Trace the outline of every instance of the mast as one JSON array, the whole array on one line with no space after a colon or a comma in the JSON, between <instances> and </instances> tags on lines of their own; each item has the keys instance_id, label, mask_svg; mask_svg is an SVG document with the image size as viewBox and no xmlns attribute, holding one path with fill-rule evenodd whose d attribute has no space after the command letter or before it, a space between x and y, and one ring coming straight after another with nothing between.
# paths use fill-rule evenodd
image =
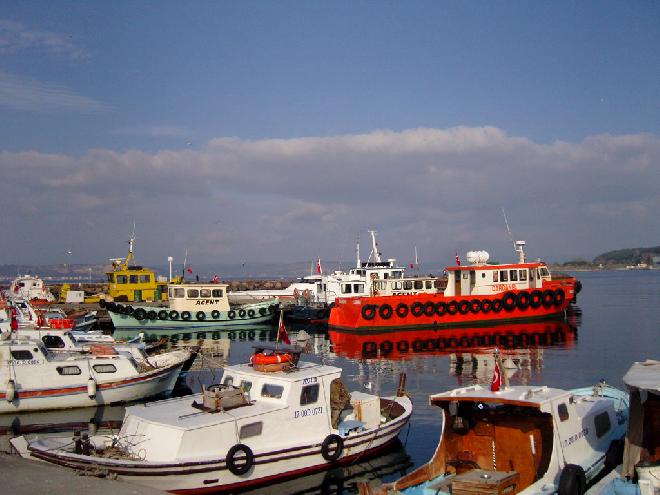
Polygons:
<instances>
[{"instance_id":1,"label":"mast","mask_svg":"<svg viewBox=\"0 0 660 495\"><path fill-rule=\"evenodd\" d=\"M356 268L360 269L360 263L361 265L360 258L360 250L359 235L359 231L357 235L356 248Z\"/></svg>"}]
</instances>

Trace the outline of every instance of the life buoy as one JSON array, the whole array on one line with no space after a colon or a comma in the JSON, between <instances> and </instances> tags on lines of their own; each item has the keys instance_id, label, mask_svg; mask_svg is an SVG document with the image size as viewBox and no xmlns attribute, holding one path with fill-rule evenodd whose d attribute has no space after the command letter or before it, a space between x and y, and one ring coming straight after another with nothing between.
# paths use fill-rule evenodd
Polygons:
<instances>
[{"instance_id":1,"label":"life buoy","mask_svg":"<svg viewBox=\"0 0 660 495\"><path fill-rule=\"evenodd\" d=\"M251 318L253 318L254 317L256 313L254 309L249 309L247 312L247 316Z\"/></svg>"},{"instance_id":2,"label":"life buoy","mask_svg":"<svg viewBox=\"0 0 660 495\"><path fill-rule=\"evenodd\" d=\"M392 307L388 304L384 304L382 305L381 305L378 311L379 314L381 318L386 320L390 318L392 316L393 312Z\"/></svg>"},{"instance_id":3,"label":"life buoy","mask_svg":"<svg viewBox=\"0 0 660 495\"><path fill-rule=\"evenodd\" d=\"M483 313L488 313L491 311L492 307L492 301L489 299L483 299L481 302L481 309Z\"/></svg>"},{"instance_id":4,"label":"life buoy","mask_svg":"<svg viewBox=\"0 0 660 495\"><path fill-rule=\"evenodd\" d=\"M424 315L428 317L434 316L435 312L435 305L436 304L431 301L429 301L424 304Z\"/></svg>"},{"instance_id":5,"label":"life buoy","mask_svg":"<svg viewBox=\"0 0 660 495\"><path fill-rule=\"evenodd\" d=\"M286 363L290 363L292 360L292 356L287 353L276 354L266 355L262 353L257 353L250 357L251 364L256 365L281 364Z\"/></svg>"},{"instance_id":6,"label":"life buoy","mask_svg":"<svg viewBox=\"0 0 660 495\"><path fill-rule=\"evenodd\" d=\"M396 347L398 352L401 353L407 353L410 347L408 341L404 340L402 340L397 342Z\"/></svg>"},{"instance_id":7,"label":"life buoy","mask_svg":"<svg viewBox=\"0 0 660 495\"><path fill-rule=\"evenodd\" d=\"M390 354L393 350L394 347L391 341L387 340L386 340L382 342L381 342L379 347L380 347L381 352L384 354Z\"/></svg>"},{"instance_id":8,"label":"life buoy","mask_svg":"<svg viewBox=\"0 0 660 495\"><path fill-rule=\"evenodd\" d=\"M181 319L187 321L191 319L191 313L188 311L184 311L182 312L181 313Z\"/></svg>"},{"instance_id":9,"label":"life buoy","mask_svg":"<svg viewBox=\"0 0 660 495\"><path fill-rule=\"evenodd\" d=\"M409 310L408 306L404 303L399 303L396 308L396 312L397 316L401 318L405 318L408 314Z\"/></svg>"},{"instance_id":10,"label":"life buoy","mask_svg":"<svg viewBox=\"0 0 660 495\"><path fill-rule=\"evenodd\" d=\"M438 316L443 316L447 311L447 304L441 301L435 304L435 314Z\"/></svg>"},{"instance_id":11,"label":"life buoy","mask_svg":"<svg viewBox=\"0 0 660 495\"><path fill-rule=\"evenodd\" d=\"M458 312L463 315L467 314L470 310L470 302L466 300L461 300L458 304Z\"/></svg>"},{"instance_id":12,"label":"life buoy","mask_svg":"<svg viewBox=\"0 0 660 495\"><path fill-rule=\"evenodd\" d=\"M227 467L231 473L237 476L240 476L247 473L254 464L254 455L251 449L247 446L243 444L235 444L228 452L226 458Z\"/></svg>"},{"instance_id":13,"label":"life buoy","mask_svg":"<svg viewBox=\"0 0 660 495\"><path fill-rule=\"evenodd\" d=\"M417 317L421 316L424 312L424 305L420 302L418 301L414 301L410 307L411 314L416 317Z\"/></svg>"},{"instance_id":14,"label":"life buoy","mask_svg":"<svg viewBox=\"0 0 660 495\"><path fill-rule=\"evenodd\" d=\"M562 470L560 475L558 489L557 491L558 495L583 495L586 488L586 479L584 471L581 466L573 464L566 464Z\"/></svg>"},{"instance_id":15,"label":"life buoy","mask_svg":"<svg viewBox=\"0 0 660 495\"><path fill-rule=\"evenodd\" d=\"M498 313L503 309L502 306L502 302L500 299L496 299L492 301L492 310L494 313Z\"/></svg>"},{"instance_id":16,"label":"life buoy","mask_svg":"<svg viewBox=\"0 0 660 495\"><path fill-rule=\"evenodd\" d=\"M139 321L144 320L147 315L147 311L142 308L137 308L134 312L133 317L137 320Z\"/></svg>"},{"instance_id":17,"label":"life buoy","mask_svg":"<svg viewBox=\"0 0 660 495\"><path fill-rule=\"evenodd\" d=\"M552 305L554 301L554 292L549 289L545 289L547 290L543 291L542 298L542 305L546 308L550 308Z\"/></svg>"},{"instance_id":18,"label":"life buoy","mask_svg":"<svg viewBox=\"0 0 660 495\"><path fill-rule=\"evenodd\" d=\"M524 310L528 308L531 302L531 297L529 293L525 291L523 291L518 294L517 299L517 306L520 310Z\"/></svg>"},{"instance_id":19,"label":"life buoy","mask_svg":"<svg viewBox=\"0 0 660 495\"><path fill-rule=\"evenodd\" d=\"M321 453L323 457L326 461L331 462L336 461L341 455L343 451L344 445L342 438L335 434L329 434L324 440L321 447Z\"/></svg>"},{"instance_id":20,"label":"life buoy","mask_svg":"<svg viewBox=\"0 0 660 495\"><path fill-rule=\"evenodd\" d=\"M220 311L218 310L213 310L211 313L211 318L215 320L218 320L220 317Z\"/></svg>"},{"instance_id":21,"label":"life buoy","mask_svg":"<svg viewBox=\"0 0 660 495\"><path fill-rule=\"evenodd\" d=\"M375 305L367 304L362 307L361 312L362 317L366 320L371 320L375 317L376 313L376 307Z\"/></svg>"},{"instance_id":22,"label":"life buoy","mask_svg":"<svg viewBox=\"0 0 660 495\"><path fill-rule=\"evenodd\" d=\"M247 312L245 309L239 309L238 314L238 315L240 318L244 318L246 316Z\"/></svg>"},{"instance_id":23,"label":"life buoy","mask_svg":"<svg viewBox=\"0 0 660 495\"><path fill-rule=\"evenodd\" d=\"M236 317L236 313L235 310L230 310L227 315L229 319L234 319Z\"/></svg>"},{"instance_id":24,"label":"life buoy","mask_svg":"<svg viewBox=\"0 0 660 495\"><path fill-rule=\"evenodd\" d=\"M553 300L555 306L559 306L562 305L565 300L565 293L563 289L559 288L554 291Z\"/></svg>"},{"instance_id":25,"label":"life buoy","mask_svg":"<svg viewBox=\"0 0 660 495\"><path fill-rule=\"evenodd\" d=\"M203 311L198 311L195 316L198 321L202 321L206 319L206 313Z\"/></svg>"},{"instance_id":26,"label":"life buoy","mask_svg":"<svg viewBox=\"0 0 660 495\"><path fill-rule=\"evenodd\" d=\"M161 320L166 320L168 317L168 312L165 310L160 310L158 313L158 319Z\"/></svg>"},{"instance_id":27,"label":"life buoy","mask_svg":"<svg viewBox=\"0 0 660 495\"><path fill-rule=\"evenodd\" d=\"M517 300L516 294L512 292L508 292L506 293L505 293L502 299L502 305L505 310L509 311L513 310L516 306Z\"/></svg>"},{"instance_id":28,"label":"life buoy","mask_svg":"<svg viewBox=\"0 0 660 495\"><path fill-rule=\"evenodd\" d=\"M169 312L169 318L173 320L177 320L179 317L179 312L175 310L173 310Z\"/></svg>"},{"instance_id":29,"label":"life buoy","mask_svg":"<svg viewBox=\"0 0 660 495\"><path fill-rule=\"evenodd\" d=\"M458 303L453 300L446 304L447 313L451 315L455 315L458 311Z\"/></svg>"},{"instance_id":30,"label":"life buoy","mask_svg":"<svg viewBox=\"0 0 660 495\"><path fill-rule=\"evenodd\" d=\"M157 312L153 310L151 310L147 312L147 318L150 320L155 320L157 317Z\"/></svg>"},{"instance_id":31,"label":"life buoy","mask_svg":"<svg viewBox=\"0 0 660 495\"><path fill-rule=\"evenodd\" d=\"M531 292L530 299L530 307L536 309L540 307L542 303L542 300L543 294L540 290L536 289Z\"/></svg>"},{"instance_id":32,"label":"life buoy","mask_svg":"<svg viewBox=\"0 0 660 495\"><path fill-rule=\"evenodd\" d=\"M476 299L472 299L470 302L470 311L475 314L479 313L482 309L482 304L480 300Z\"/></svg>"}]
</instances>

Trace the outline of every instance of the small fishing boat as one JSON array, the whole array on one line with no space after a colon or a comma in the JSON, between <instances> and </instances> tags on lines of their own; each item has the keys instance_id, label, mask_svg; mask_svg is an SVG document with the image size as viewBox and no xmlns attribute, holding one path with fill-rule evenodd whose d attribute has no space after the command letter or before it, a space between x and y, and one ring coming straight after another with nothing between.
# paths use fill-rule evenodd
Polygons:
<instances>
[{"instance_id":1,"label":"small fishing boat","mask_svg":"<svg viewBox=\"0 0 660 495\"><path fill-rule=\"evenodd\" d=\"M602 382L593 387L565 390L541 386L507 386L501 374L502 364L498 361L490 388L479 384L429 396L430 405L440 407L442 430L436 451L427 463L392 483L378 486L364 484L360 488L360 494L453 495L478 494L539 494L580 495L585 493L586 485L614 460L619 443L625 432L628 413L627 397L625 393Z\"/></svg>"},{"instance_id":2,"label":"small fishing boat","mask_svg":"<svg viewBox=\"0 0 660 495\"><path fill-rule=\"evenodd\" d=\"M397 396L381 397L360 392L349 393L340 378L341 368L299 361L300 348L284 345L262 345L255 348L252 362L225 367L222 383L205 388L201 394L128 407L121 430L113 437L91 437L86 446L69 438L34 440L26 446L31 457L78 469L94 468L123 479L176 493L229 492L267 484L363 459L379 451L395 440L412 413L412 403L403 390L405 379L401 380Z\"/></svg>"},{"instance_id":3,"label":"small fishing boat","mask_svg":"<svg viewBox=\"0 0 660 495\"><path fill-rule=\"evenodd\" d=\"M545 318L564 313L579 290L580 284L573 276L553 277L543 261L527 262L524 253L525 241L516 241L519 262L509 264L488 264L489 254L484 251L467 252L468 265L461 266L457 255L457 266L446 266L447 280L445 291L427 289L424 280L424 289L414 293L395 289L402 281L390 279L376 279L372 281L372 296L345 298L337 298L329 318L328 326L337 328L371 330L390 328L407 328L441 326L473 325L477 323L492 323Z\"/></svg>"},{"instance_id":4,"label":"small fishing boat","mask_svg":"<svg viewBox=\"0 0 660 495\"><path fill-rule=\"evenodd\" d=\"M48 304L55 301L55 297L45 285L42 279L35 275L20 275L13 280L5 294L7 298L17 298L24 299L36 305Z\"/></svg>"},{"instance_id":5,"label":"small fishing boat","mask_svg":"<svg viewBox=\"0 0 660 495\"><path fill-rule=\"evenodd\" d=\"M227 284L217 283L185 283L183 284L170 284L168 288L168 307L163 307L100 301L99 305L107 310L116 329L178 328L183 329L206 327L218 327L248 325L268 322L273 319L278 301L273 299L250 304L235 305L230 303L226 293Z\"/></svg>"},{"instance_id":6,"label":"small fishing boat","mask_svg":"<svg viewBox=\"0 0 660 495\"><path fill-rule=\"evenodd\" d=\"M0 413L7 413L53 409L84 407L131 401L171 391L182 368L191 357L191 351L180 350L149 357L124 349L119 350L109 345L89 345L88 353L74 352L51 352L41 341L22 338L12 338L0 341Z\"/></svg>"},{"instance_id":7,"label":"small fishing boat","mask_svg":"<svg viewBox=\"0 0 660 495\"><path fill-rule=\"evenodd\" d=\"M623 379L629 391L630 397L630 417L623 450L623 463L611 472L610 476L599 483L600 487L591 489L588 494L601 495L654 495L660 492L660 361L654 360L634 363Z\"/></svg>"}]
</instances>

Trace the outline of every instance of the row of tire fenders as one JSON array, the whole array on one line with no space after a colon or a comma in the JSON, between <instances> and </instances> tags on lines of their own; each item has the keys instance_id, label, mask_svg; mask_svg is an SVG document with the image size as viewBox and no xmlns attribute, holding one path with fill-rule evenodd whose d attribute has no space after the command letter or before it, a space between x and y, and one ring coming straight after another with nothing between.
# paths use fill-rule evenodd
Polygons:
<instances>
[{"instance_id":1,"label":"row of tire fenders","mask_svg":"<svg viewBox=\"0 0 660 495\"><path fill-rule=\"evenodd\" d=\"M464 315L470 313L498 313L503 310L510 311L515 309L524 310L531 307L535 309L541 306L547 309L553 306L559 306L564 303L566 295L563 289L559 288L553 291L549 289L542 291L537 289L531 292L523 291L518 293L508 292L500 299L475 299L458 301L454 300L447 302L442 301L435 303L431 300L424 303L417 301L409 306L401 301L395 308L386 303L381 305L369 304L362 306L361 315L365 320L372 320L378 315L381 319L388 320L394 315L400 318L406 318L409 313L416 317L425 316L429 317L436 316L453 315L457 313Z\"/></svg>"},{"instance_id":2,"label":"row of tire fenders","mask_svg":"<svg viewBox=\"0 0 660 495\"><path fill-rule=\"evenodd\" d=\"M179 312L175 310L168 311L164 309L158 311L154 310L147 311L143 308L136 309L129 305L124 305L113 302L100 302L100 306L110 311L129 316L130 315L139 321L146 320L177 320L188 321L192 320L192 314L188 311ZM255 318L258 312L253 308L246 310L242 308L241 309L228 311L227 318L233 321L236 317L243 318ZM259 316L262 317L274 313L275 309L274 305L266 307L262 307L258 309ZM198 311L195 315L196 321L204 321L207 317L207 313L203 311ZM213 309L210 314L212 320L220 320L221 312Z\"/></svg>"}]
</instances>

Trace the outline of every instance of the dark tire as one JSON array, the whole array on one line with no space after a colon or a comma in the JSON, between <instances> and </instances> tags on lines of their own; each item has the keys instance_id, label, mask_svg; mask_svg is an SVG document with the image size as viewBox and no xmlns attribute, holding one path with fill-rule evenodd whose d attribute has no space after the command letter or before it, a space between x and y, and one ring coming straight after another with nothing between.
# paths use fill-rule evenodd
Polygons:
<instances>
[{"instance_id":1,"label":"dark tire","mask_svg":"<svg viewBox=\"0 0 660 495\"><path fill-rule=\"evenodd\" d=\"M362 346L362 356L365 358L369 358L376 357L377 355L378 347L376 343L372 341L368 341L370 342L364 342Z\"/></svg>"},{"instance_id":2,"label":"dark tire","mask_svg":"<svg viewBox=\"0 0 660 495\"><path fill-rule=\"evenodd\" d=\"M536 289L531 292L530 299L530 305L533 309L537 309L537 308L541 307L543 294L540 290Z\"/></svg>"},{"instance_id":3,"label":"dark tire","mask_svg":"<svg viewBox=\"0 0 660 495\"><path fill-rule=\"evenodd\" d=\"M368 320L368 321L373 319L376 315L376 306L371 304L367 304L362 307L361 312L363 319Z\"/></svg>"},{"instance_id":4,"label":"dark tire","mask_svg":"<svg viewBox=\"0 0 660 495\"><path fill-rule=\"evenodd\" d=\"M116 312L120 314L123 314L124 308L125 307L121 304L116 304L114 310Z\"/></svg>"},{"instance_id":5,"label":"dark tire","mask_svg":"<svg viewBox=\"0 0 660 495\"><path fill-rule=\"evenodd\" d=\"M392 307L388 304L385 304L381 305L378 311L379 315L381 318L386 320L390 318L392 318L391 317L393 313Z\"/></svg>"},{"instance_id":6,"label":"dark tire","mask_svg":"<svg viewBox=\"0 0 660 495\"><path fill-rule=\"evenodd\" d=\"M517 302L517 298L514 292L508 292L506 293L505 293L502 299L502 306L506 311L510 311L514 309L516 306Z\"/></svg>"},{"instance_id":7,"label":"dark tire","mask_svg":"<svg viewBox=\"0 0 660 495\"><path fill-rule=\"evenodd\" d=\"M141 321L145 319L147 315L147 313L143 308L139 308L134 311L133 316L136 320Z\"/></svg>"},{"instance_id":8,"label":"dark tire","mask_svg":"<svg viewBox=\"0 0 660 495\"><path fill-rule=\"evenodd\" d=\"M157 315L159 320L166 320L168 317L168 312L165 310L160 310Z\"/></svg>"},{"instance_id":9,"label":"dark tire","mask_svg":"<svg viewBox=\"0 0 660 495\"><path fill-rule=\"evenodd\" d=\"M472 299L470 302L470 311L475 314L479 313L482 309L482 304L480 300L476 299Z\"/></svg>"},{"instance_id":10,"label":"dark tire","mask_svg":"<svg viewBox=\"0 0 660 495\"><path fill-rule=\"evenodd\" d=\"M554 292L548 289L543 292L542 297L542 305L546 308L550 308L552 305L554 301Z\"/></svg>"},{"instance_id":11,"label":"dark tire","mask_svg":"<svg viewBox=\"0 0 660 495\"><path fill-rule=\"evenodd\" d=\"M213 310L211 313L211 318L215 320L218 320L220 317L220 311L216 310Z\"/></svg>"},{"instance_id":12,"label":"dark tire","mask_svg":"<svg viewBox=\"0 0 660 495\"><path fill-rule=\"evenodd\" d=\"M481 302L482 307L481 309L485 314L489 313L492 309L493 304L491 300L489 299L483 299Z\"/></svg>"},{"instance_id":13,"label":"dark tire","mask_svg":"<svg viewBox=\"0 0 660 495\"><path fill-rule=\"evenodd\" d=\"M228 313L228 318L234 320L236 316L236 314L235 310L230 310Z\"/></svg>"},{"instance_id":14,"label":"dark tire","mask_svg":"<svg viewBox=\"0 0 660 495\"><path fill-rule=\"evenodd\" d=\"M435 304L435 314L438 316L443 316L447 311L447 304L441 301Z\"/></svg>"},{"instance_id":15,"label":"dark tire","mask_svg":"<svg viewBox=\"0 0 660 495\"><path fill-rule=\"evenodd\" d=\"M324 440L321 447L321 453L323 457L326 461L331 462L336 461L341 455L343 451L344 444L342 438L334 434L329 434Z\"/></svg>"},{"instance_id":16,"label":"dark tire","mask_svg":"<svg viewBox=\"0 0 660 495\"><path fill-rule=\"evenodd\" d=\"M563 304L565 300L565 293L563 289L559 288L554 291L553 300L553 302L555 306L559 306Z\"/></svg>"},{"instance_id":17,"label":"dark tire","mask_svg":"<svg viewBox=\"0 0 660 495\"><path fill-rule=\"evenodd\" d=\"M259 313L261 317L266 316L267 312L267 309L265 307L261 307L260 309L259 307Z\"/></svg>"},{"instance_id":18,"label":"dark tire","mask_svg":"<svg viewBox=\"0 0 660 495\"><path fill-rule=\"evenodd\" d=\"M531 297L529 293L525 291L521 292L517 295L517 306L520 310L524 310L528 308L530 305L531 301Z\"/></svg>"},{"instance_id":19,"label":"dark tire","mask_svg":"<svg viewBox=\"0 0 660 495\"><path fill-rule=\"evenodd\" d=\"M396 312L397 316L401 318L405 318L408 314L409 310L408 306L404 303L399 303L396 308Z\"/></svg>"},{"instance_id":20,"label":"dark tire","mask_svg":"<svg viewBox=\"0 0 660 495\"><path fill-rule=\"evenodd\" d=\"M134 310L135 309L131 306L129 305L124 308L124 314L129 315L133 314Z\"/></svg>"},{"instance_id":21,"label":"dark tire","mask_svg":"<svg viewBox=\"0 0 660 495\"><path fill-rule=\"evenodd\" d=\"M175 310L173 310L169 312L169 318L173 320L177 320L179 317L179 312Z\"/></svg>"},{"instance_id":22,"label":"dark tire","mask_svg":"<svg viewBox=\"0 0 660 495\"><path fill-rule=\"evenodd\" d=\"M435 305L436 304L431 301L429 301L424 304L424 315L428 317L434 316L435 312Z\"/></svg>"},{"instance_id":23,"label":"dark tire","mask_svg":"<svg viewBox=\"0 0 660 495\"><path fill-rule=\"evenodd\" d=\"M247 316L250 318L254 318L256 314L255 310L253 309L249 309L247 312Z\"/></svg>"},{"instance_id":24,"label":"dark tire","mask_svg":"<svg viewBox=\"0 0 660 495\"><path fill-rule=\"evenodd\" d=\"M498 313L503 309L502 305L502 301L500 299L496 299L492 301L492 310L494 313Z\"/></svg>"},{"instance_id":25,"label":"dark tire","mask_svg":"<svg viewBox=\"0 0 660 495\"><path fill-rule=\"evenodd\" d=\"M104 299L100 299L98 303L100 308L103 309L105 309L107 305L107 303Z\"/></svg>"},{"instance_id":26,"label":"dark tire","mask_svg":"<svg viewBox=\"0 0 660 495\"><path fill-rule=\"evenodd\" d=\"M244 475L250 470L254 463L254 456L252 450L247 446L243 444L237 444L229 449L226 459L227 467L231 473L237 476Z\"/></svg>"},{"instance_id":27,"label":"dark tire","mask_svg":"<svg viewBox=\"0 0 660 495\"><path fill-rule=\"evenodd\" d=\"M463 315L467 314L470 310L470 302L466 301L467 300L463 300L458 303L458 312Z\"/></svg>"},{"instance_id":28,"label":"dark tire","mask_svg":"<svg viewBox=\"0 0 660 495\"><path fill-rule=\"evenodd\" d=\"M247 311L244 309L239 309L238 314L238 315L240 318L244 318L247 314Z\"/></svg>"},{"instance_id":29,"label":"dark tire","mask_svg":"<svg viewBox=\"0 0 660 495\"><path fill-rule=\"evenodd\" d=\"M191 318L191 313L188 311L183 311L181 314L181 319L187 321L189 321Z\"/></svg>"},{"instance_id":30,"label":"dark tire","mask_svg":"<svg viewBox=\"0 0 660 495\"><path fill-rule=\"evenodd\" d=\"M203 311L198 311L195 316L198 321L202 321L206 319L206 313Z\"/></svg>"},{"instance_id":31,"label":"dark tire","mask_svg":"<svg viewBox=\"0 0 660 495\"><path fill-rule=\"evenodd\" d=\"M584 495L586 488L586 479L584 471L582 467L574 464L567 464L562 470L559 480L558 495Z\"/></svg>"},{"instance_id":32,"label":"dark tire","mask_svg":"<svg viewBox=\"0 0 660 495\"><path fill-rule=\"evenodd\" d=\"M447 313L451 315L455 315L458 311L458 303L453 300L446 304Z\"/></svg>"},{"instance_id":33,"label":"dark tire","mask_svg":"<svg viewBox=\"0 0 660 495\"><path fill-rule=\"evenodd\" d=\"M147 319L152 320L156 320L158 315L156 311L152 310L151 310L147 312Z\"/></svg>"},{"instance_id":34,"label":"dark tire","mask_svg":"<svg viewBox=\"0 0 660 495\"><path fill-rule=\"evenodd\" d=\"M413 316L417 317L421 316L424 312L424 306L421 302L417 301L411 305L410 309Z\"/></svg>"}]
</instances>

